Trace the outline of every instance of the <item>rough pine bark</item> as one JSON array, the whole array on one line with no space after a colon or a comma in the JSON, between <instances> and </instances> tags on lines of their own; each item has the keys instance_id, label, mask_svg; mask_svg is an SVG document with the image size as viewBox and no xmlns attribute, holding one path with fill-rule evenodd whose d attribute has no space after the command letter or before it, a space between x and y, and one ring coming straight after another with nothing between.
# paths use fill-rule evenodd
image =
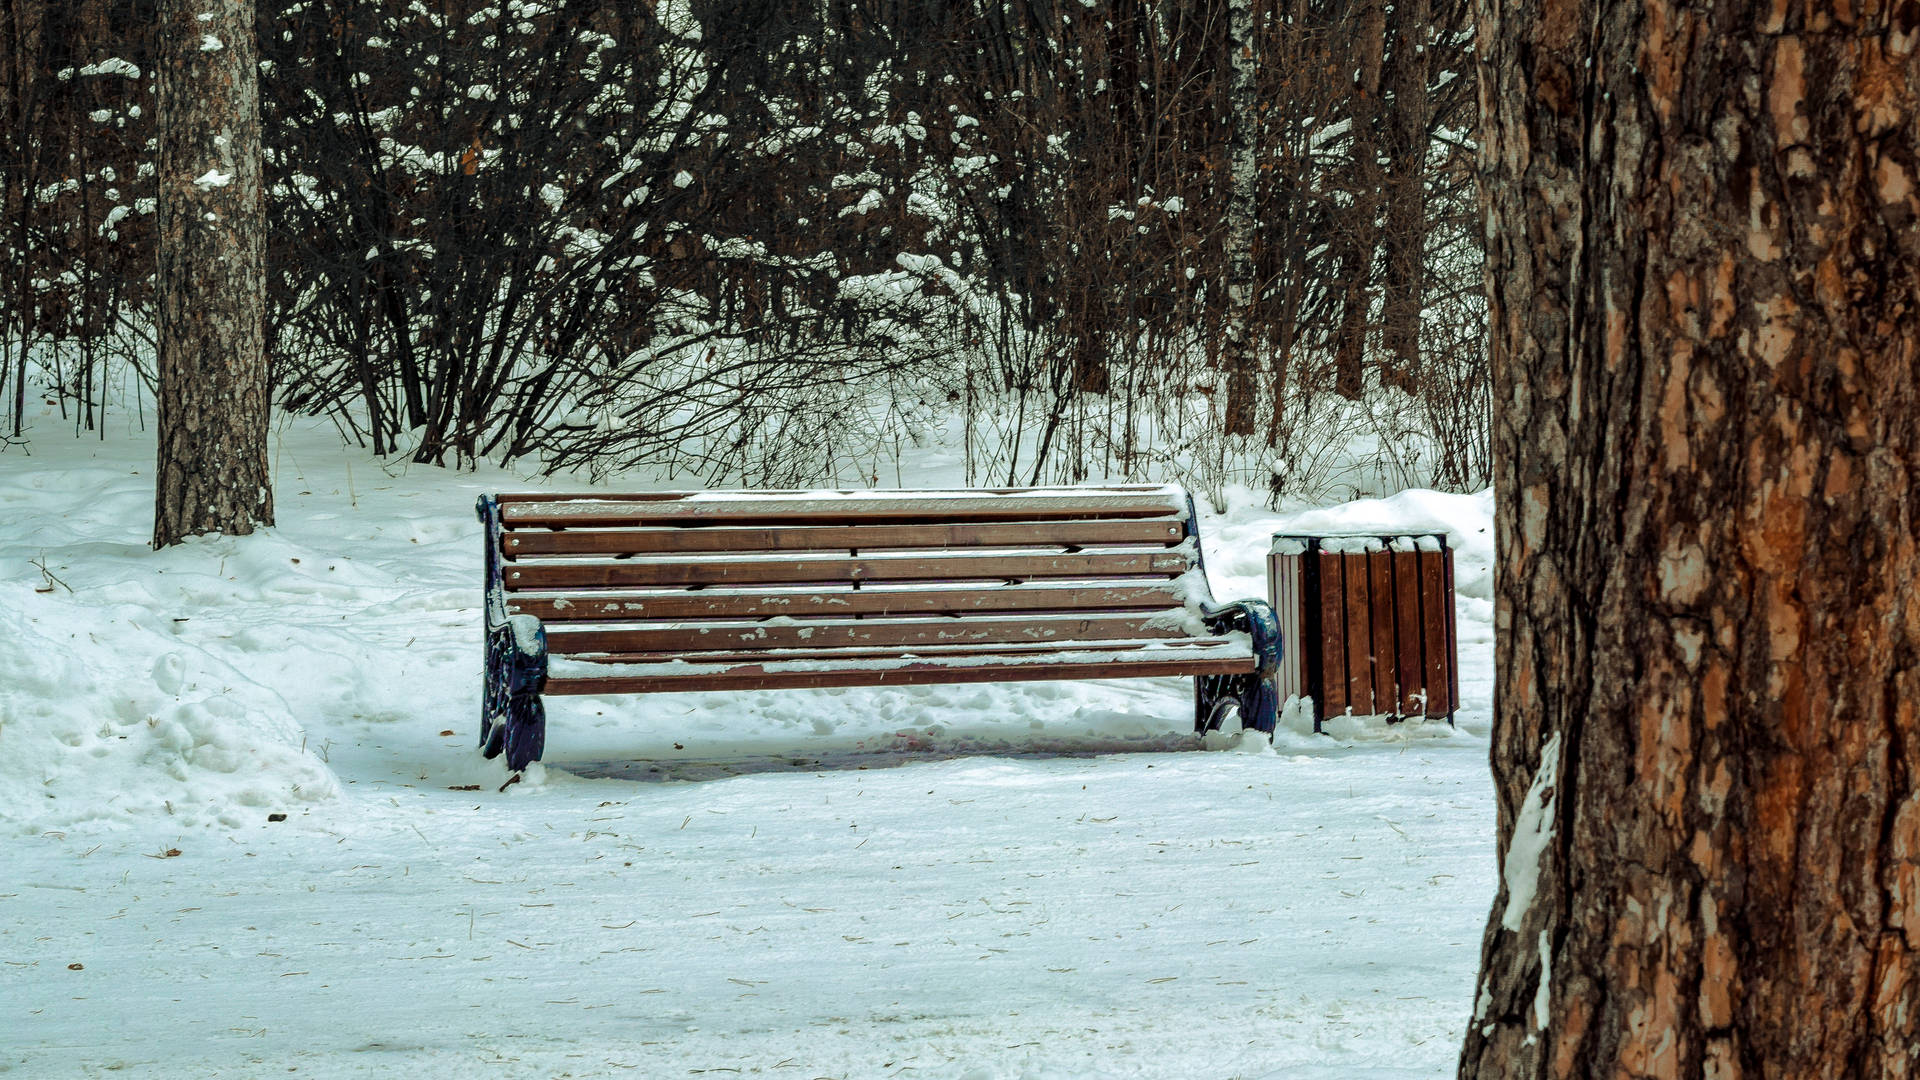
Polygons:
<instances>
[{"instance_id":1,"label":"rough pine bark","mask_svg":"<svg viewBox=\"0 0 1920 1080\"><path fill-rule=\"evenodd\" d=\"M156 57L158 152L158 457L154 547L204 532L247 534L258 524L273 523L267 448L269 381L263 340L265 220L262 200L258 73L253 0L160 0Z\"/></svg>"},{"instance_id":2,"label":"rough pine bark","mask_svg":"<svg viewBox=\"0 0 1920 1080\"><path fill-rule=\"evenodd\" d=\"M1493 753L1503 878L1484 938L1481 978L1460 1077L1912 1078L1920 1075L1920 391L1920 2L1849 3L1479 0L1483 181L1496 411L1498 681Z\"/></svg>"}]
</instances>

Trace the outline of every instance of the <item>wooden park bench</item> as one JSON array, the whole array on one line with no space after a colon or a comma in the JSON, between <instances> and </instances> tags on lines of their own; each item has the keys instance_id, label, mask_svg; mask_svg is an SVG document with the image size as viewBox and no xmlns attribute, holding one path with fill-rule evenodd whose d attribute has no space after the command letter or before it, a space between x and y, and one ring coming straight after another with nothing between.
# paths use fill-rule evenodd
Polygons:
<instances>
[{"instance_id":1,"label":"wooden park bench","mask_svg":"<svg viewBox=\"0 0 1920 1080\"><path fill-rule=\"evenodd\" d=\"M1282 648L1272 609L1260 600L1216 603L1207 587L1192 499L1176 485L939 491L740 491L484 495L477 508L485 529L486 670L480 743L487 758L504 753L515 775L543 753L545 722L541 696L1169 676L1196 677L1196 729L1208 730L1237 708L1243 726L1271 732L1278 716L1274 682Z\"/></svg>"}]
</instances>

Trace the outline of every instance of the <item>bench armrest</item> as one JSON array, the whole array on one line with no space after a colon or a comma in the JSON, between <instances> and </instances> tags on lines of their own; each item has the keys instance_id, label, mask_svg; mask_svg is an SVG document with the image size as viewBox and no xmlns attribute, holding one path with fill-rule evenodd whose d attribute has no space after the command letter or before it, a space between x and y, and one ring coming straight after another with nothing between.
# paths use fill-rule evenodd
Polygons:
<instances>
[{"instance_id":1,"label":"bench armrest","mask_svg":"<svg viewBox=\"0 0 1920 1080\"><path fill-rule=\"evenodd\" d=\"M1216 633L1241 632L1249 634L1261 677L1276 677L1285 649L1276 613L1266 601L1250 599L1224 603L1204 603L1201 615L1209 630Z\"/></svg>"},{"instance_id":2,"label":"bench armrest","mask_svg":"<svg viewBox=\"0 0 1920 1080\"><path fill-rule=\"evenodd\" d=\"M490 662L506 668L511 695L538 694L544 687L548 668L546 635L541 621L532 615L508 613L502 581L501 519L498 501L493 496L480 496L475 509L485 529L485 632L489 644Z\"/></svg>"},{"instance_id":3,"label":"bench armrest","mask_svg":"<svg viewBox=\"0 0 1920 1080\"><path fill-rule=\"evenodd\" d=\"M1197 506L1190 492L1187 496L1186 540L1193 545L1195 566L1198 570L1203 593L1196 597L1201 616L1210 631L1217 633L1235 631L1249 633L1258 664L1257 675L1264 680L1277 680L1284 647L1276 613L1266 601L1252 599L1221 603L1213 600L1201 551Z\"/></svg>"},{"instance_id":4,"label":"bench armrest","mask_svg":"<svg viewBox=\"0 0 1920 1080\"><path fill-rule=\"evenodd\" d=\"M505 620L508 642L511 646L517 677L527 679L529 684L525 689L537 692L540 684L544 684L547 665L547 648L544 628L540 620L531 615L515 614Z\"/></svg>"}]
</instances>

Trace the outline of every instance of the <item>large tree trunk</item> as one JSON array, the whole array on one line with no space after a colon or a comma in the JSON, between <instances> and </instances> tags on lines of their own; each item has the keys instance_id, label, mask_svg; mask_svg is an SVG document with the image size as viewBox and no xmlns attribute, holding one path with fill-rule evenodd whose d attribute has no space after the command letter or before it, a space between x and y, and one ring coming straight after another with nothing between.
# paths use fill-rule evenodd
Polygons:
<instances>
[{"instance_id":1,"label":"large tree trunk","mask_svg":"<svg viewBox=\"0 0 1920 1080\"><path fill-rule=\"evenodd\" d=\"M1534 0L1480 0L1482 144L1496 412L1498 682L1493 750L1503 880L1484 937L1482 978L1460 1068L1461 1077L1911 1078L1920 1070L1920 375L1920 4L1806 5L1632 0L1586 9Z\"/></svg>"},{"instance_id":2,"label":"large tree trunk","mask_svg":"<svg viewBox=\"0 0 1920 1080\"><path fill-rule=\"evenodd\" d=\"M262 197L257 58L253 0L161 0L157 55L159 287L158 292L158 458L154 547L204 532L244 534L273 521L267 445L269 382L263 341L265 224Z\"/></svg>"}]
</instances>

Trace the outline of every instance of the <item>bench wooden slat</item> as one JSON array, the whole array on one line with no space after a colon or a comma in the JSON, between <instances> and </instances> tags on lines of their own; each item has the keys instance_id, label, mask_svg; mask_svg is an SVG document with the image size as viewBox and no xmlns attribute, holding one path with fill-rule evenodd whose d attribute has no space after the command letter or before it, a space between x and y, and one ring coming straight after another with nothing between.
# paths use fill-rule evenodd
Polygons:
<instances>
[{"instance_id":1,"label":"bench wooden slat","mask_svg":"<svg viewBox=\"0 0 1920 1080\"><path fill-rule=\"evenodd\" d=\"M1256 662L1251 655L1216 656L1210 652L1195 656L1157 655L1142 658L1101 656L1096 660L1067 660L1045 663L1023 663L1013 658L1004 665L985 664L970 656L966 667L933 660L910 661L884 668L864 667L806 671L806 661L791 668L775 662L736 665L709 672L677 674L664 670L579 677L570 673L550 675L544 691L549 694L574 695L861 686L949 684L991 682L1102 679L1239 673L1255 669ZM657 670L670 665L646 665Z\"/></svg>"},{"instance_id":2,"label":"bench wooden slat","mask_svg":"<svg viewBox=\"0 0 1920 1080\"><path fill-rule=\"evenodd\" d=\"M1170 494L1151 492L989 495L943 492L906 492L880 494L712 498L682 493L674 497L583 500L553 499L502 504L502 520L509 529L533 525L566 528L617 525L684 524L721 520L733 524L832 523L995 522L1158 517L1185 513L1187 507Z\"/></svg>"},{"instance_id":3,"label":"bench wooden slat","mask_svg":"<svg viewBox=\"0 0 1920 1080\"><path fill-rule=\"evenodd\" d=\"M1006 487L954 489L831 489L824 494L845 498L860 497L887 498L908 495L939 495L966 494L976 496L1055 494L1144 494L1184 501L1184 489L1174 485L1144 483L1128 484L1081 485L1070 487ZM712 492L681 490L643 492L600 490L576 492L554 492L536 491L500 493L490 497L500 506L517 503L566 501L674 501L696 496L711 498ZM816 498L822 496L822 490L765 488L752 491L755 497L799 499Z\"/></svg>"},{"instance_id":4,"label":"bench wooden slat","mask_svg":"<svg viewBox=\"0 0 1920 1080\"><path fill-rule=\"evenodd\" d=\"M694 624L608 629L555 628L547 633L548 650L557 656L590 653L704 651L745 648L783 649L836 646L894 646L896 651L930 644L1161 638L1193 638L1184 624L1185 611L1172 611L1156 617L1112 616L951 617L934 619L817 621L812 623L769 625L764 623Z\"/></svg>"},{"instance_id":5,"label":"bench wooden slat","mask_svg":"<svg viewBox=\"0 0 1920 1080\"><path fill-rule=\"evenodd\" d=\"M1184 521L1174 518L1109 521L1059 521L999 523L760 527L703 526L699 527L647 527L623 530L574 530L518 529L504 534L503 548L508 557L572 554L630 554L750 551L806 551L981 547L1154 544L1173 545L1185 538Z\"/></svg>"},{"instance_id":6,"label":"bench wooden slat","mask_svg":"<svg viewBox=\"0 0 1920 1080\"><path fill-rule=\"evenodd\" d=\"M1192 566L1190 555L1177 551L1098 554L1012 554L886 557L824 557L753 560L636 560L601 562L513 563L502 570L507 589L588 587L747 584L800 584L866 581L950 581L1051 578L1105 578L1139 575L1175 576Z\"/></svg>"},{"instance_id":7,"label":"bench wooden slat","mask_svg":"<svg viewBox=\"0 0 1920 1080\"><path fill-rule=\"evenodd\" d=\"M1248 651L1246 643L1228 637L1196 639L1109 640L1066 642L1016 642L918 645L909 650L889 646L816 649L745 650L705 652L614 653L579 656L572 658L593 663L670 663L677 660L693 664L730 664L773 661L848 661L899 657L910 652L913 657L990 656L1047 653L1069 656L1076 653L1151 653L1186 657L1243 655Z\"/></svg>"},{"instance_id":8,"label":"bench wooden slat","mask_svg":"<svg viewBox=\"0 0 1920 1080\"><path fill-rule=\"evenodd\" d=\"M846 585L807 591L710 590L672 593L582 592L570 594L510 593L505 597L509 613L533 615L546 623L654 619L673 620L737 617L942 614L985 612L1164 609L1181 605L1184 596L1175 584L1154 582L1135 585L1108 583L1068 586L1022 584L981 587L928 587L905 590L879 588L855 590Z\"/></svg>"}]
</instances>

